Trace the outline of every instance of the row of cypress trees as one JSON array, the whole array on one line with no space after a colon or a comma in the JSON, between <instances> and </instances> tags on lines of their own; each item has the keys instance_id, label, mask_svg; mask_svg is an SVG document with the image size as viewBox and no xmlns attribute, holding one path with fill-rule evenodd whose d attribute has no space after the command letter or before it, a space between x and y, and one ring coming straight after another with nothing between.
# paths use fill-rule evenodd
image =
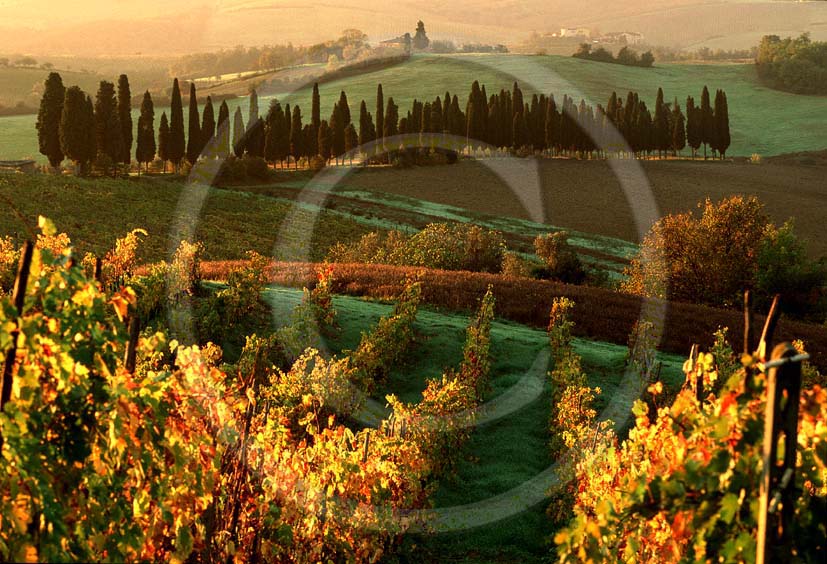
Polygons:
<instances>
[{"instance_id":1,"label":"row of cypress trees","mask_svg":"<svg viewBox=\"0 0 827 564\"><path fill-rule=\"evenodd\" d=\"M185 143L183 111L179 81L174 79L169 119L165 112L161 117L156 144L154 107L151 95L148 91L144 93L137 125L137 134L133 139L133 130L130 86L127 75L120 75L116 91L114 83L102 80L93 104L91 97L77 86L66 88L59 73L52 72L47 78L36 124L40 152L47 157L51 166L58 167L65 158L72 160L81 172L88 170L89 165L95 162L105 168L131 163L132 146L135 141L135 161L147 165L158 156L165 162L172 162L177 169L185 158L193 164L209 142L218 134L218 150L229 156L229 109L225 101L221 103L216 121L212 100L208 97L204 107L203 116L199 116L195 87L191 84L189 112L189 132Z\"/></svg>"},{"instance_id":2,"label":"row of cypress trees","mask_svg":"<svg viewBox=\"0 0 827 564\"><path fill-rule=\"evenodd\" d=\"M69 158L83 169L96 159L107 167L115 163L129 163L132 141L131 94L127 75L119 76L117 92L113 83L102 80L93 104L92 98L75 85L66 89L59 74L52 72L47 78L43 97L41 101L36 124L40 152L46 156L53 167L58 167L64 158Z\"/></svg>"},{"instance_id":3,"label":"row of cypress trees","mask_svg":"<svg viewBox=\"0 0 827 564\"><path fill-rule=\"evenodd\" d=\"M687 98L685 114L676 98L672 104L664 102L664 92L659 88L653 114L635 92L628 92L625 101L613 92L605 108L599 104L595 108L565 95L559 104L553 95L535 94L527 102L518 84L489 96L476 80L472 86L463 112L457 95L449 92L431 101L414 100L403 116L392 97L385 100L381 83L377 88L375 114L371 114L364 99L360 102L358 122L353 121L347 95L343 90L328 119L321 119L318 83L313 86L310 121L305 124L301 108L273 100L264 116L260 116L256 92L251 93L247 127L240 108L236 109L231 126L228 105L222 101L217 119L210 96L199 114L196 86L190 83L188 114L188 131L185 139L183 105L178 79L173 82L169 117L161 115L156 144L153 101L149 92L144 94L137 126L135 160L146 165L157 157L178 169L185 159L193 165L210 143L211 154L261 157L273 164L319 156L327 161L351 154L358 147L376 142L378 154L384 152L385 139L401 134L449 134L465 138L467 147L477 148L483 145L556 155L604 156L631 152L638 156L677 154L689 144L694 156L701 146L724 157L730 141L727 95L718 89L713 107L707 87L703 89L699 106L691 95ZM125 74L119 77L117 95L113 83L102 81L93 107L90 97L76 86L65 90L58 72L49 74L37 121L40 151L57 167L66 156L82 167L95 160L129 164L133 141L129 83ZM421 137L423 145L438 144L433 135Z\"/></svg>"}]
</instances>

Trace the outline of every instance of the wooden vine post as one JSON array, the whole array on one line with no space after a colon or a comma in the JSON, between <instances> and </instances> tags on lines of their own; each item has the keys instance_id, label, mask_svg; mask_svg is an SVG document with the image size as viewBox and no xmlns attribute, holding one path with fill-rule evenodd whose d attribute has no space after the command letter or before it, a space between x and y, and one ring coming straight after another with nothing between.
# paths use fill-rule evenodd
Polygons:
<instances>
[{"instance_id":1,"label":"wooden vine post","mask_svg":"<svg viewBox=\"0 0 827 564\"><path fill-rule=\"evenodd\" d=\"M750 354L755 350L754 325L754 310L751 292L747 290L744 295L744 348L743 350L744 354Z\"/></svg>"},{"instance_id":2,"label":"wooden vine post","mask_svg":"<svg viewBox=\"0 0 827 564\"><path fill-rule=\"evenodd\" d=\"M791 344L786 342L775 346L770 361L763 364L767 374L767 396L763 452L763 469L760 487L759 512L759 525L757 543L757 564L767 564L786 561L791 554L788 548L791 543L790 526L794 518L796 453L798 416L801 381L801 362L809 357L805 354L799 354Z\"/></svg>"},{"instance_id":3,"label":"wooden vine post","mask_svg":"<svg viewBox=\"0 0 827 564\"><path fill-rule=\"evenodd\" d=\"M22 316L24 307L26 290L33 256L34 244L28 239L23 246L12 297L18 316ZM11 396L12 388L13 370L17 353L17 342L19 334L19 326L11 332L12 344L5 356L2 378L2 386L0 386L0 414L4 409ZM3 445L3 438L0 434L0 450Z\"/></svg>"}]
</instances>

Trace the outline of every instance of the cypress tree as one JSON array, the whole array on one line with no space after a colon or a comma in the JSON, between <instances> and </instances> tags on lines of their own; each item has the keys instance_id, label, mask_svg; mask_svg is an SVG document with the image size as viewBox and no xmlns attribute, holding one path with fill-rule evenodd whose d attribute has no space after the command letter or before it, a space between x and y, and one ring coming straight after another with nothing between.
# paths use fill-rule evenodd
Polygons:
<instances>
[{"instance_id":1,"label":"cypress tree","mask_svg":"<svg viewBox=\"0 0 827 564\"><path fill-rule=\"evenodd\" d=\"M431 106L430 102L425 102L422 107L420 114L419 122L417 130L420 134L420 146L423 146L426 135L430 131L431 111Z\"/></svg>"},{"instance_id":2,"label":"cypress tree","mask_svg":"<svg viewBox=\"0 0 827 564\"><path fill-rule=\"evenodd\" d=\"M499 98L497 95L492 95L489 105L488 113L489 119L487 125L487 129L486 136L489 143L495 147L502 147L502 137L500 133L500 126L502 118L501 113L501 108Z\"/></svg>"},{"instance_id":3,"label":"cypress tree","mask_svg":"<svg viewBox=\"0 0 827 564\"><path fill-rule=\"evenodd\" d=\"M376 113L376 129L379 148L377 149L381 151L384 144L385 131L384 122L384 118L385 112L383 91L381 83L377 86Z\"/></svg>"},{"instance_id":4,"label":"cypress tree","mask_svg":"<svg viewBox=\"0 0 827 564\"><path fill-rule=\"evenodd\" d=\"M106 81L101 81L95 103L95 123L96 145L97 154L108 156L114 165L119 162L123 155L123 149L122 132L119 119L114 83Z\"/></svg>"},{"instance_id":5,"label":"cypress tree","mask_svg":"<svg viewBox=\"0 0 827 564\"><path fill-rule=\"evenodd\" d=\"M87 121L86 94L77 86L73 86L65 91L64 100L59 123L59 137L61 156L66 155L75 165L76 174L81 174L85 165L88 161L87 130L88 125Z\"/></svg>"},{"instance_id":6,"label":"cypress tree","mask_svg":"<svg viewBox=\"0 0 827 564\"><path fill-rule=\"evenodd\" d=\"M196 88L194 83L190 83L189 104L188 138L187 142L186 153L187 160L191 165L195 164L203 148L203 138L201 132L200 121L200 117L197 103Z\"/></svg>"},{"instance_id":7,"label":"cypress tree","mask_svg":"<svg viewBox=\"0 0 827 564\"><path fill-rule=\"evenodd\" d=\"M172 162L175 171L177 172L184 157L186 144L185 141L183 111L181 95L178 78L174 78L173 87L171 98L170 114L169 133L168 160Z\"/></svg>"},{"instance_id":8,"label":"cypress tree","mask_svg":"<svg viewBox=\"0 0 827 564\"><path fill-rule=\"evenodd\" d=\"M61 116L65 103L66 90L63 84L61 76L55 72L51 72L45 82L45 89L39 108L36 125L40 153L47 157L51 166L57 168L64 159L64 152L61 147L60 130Z\"/></svg>"},{"instance_id":9,"label":"cypress tree","mask_svg":"<svg viewBox=\"0 0 827 564\"><path fill-rule=\"evenodd\" d=\"M677 97L675 98L672 110L672 117L671 122L672 126L671 145L674 154L677 155L686 145L685 118L678 103Z\"/></svg>"},{"instance_id":10,"label":"cypress tree","mask_svg":"<svg viewBox=\"0 0 827 564\"><path fill-rule=\"evenodd\" d=\"M443 109L441 100L438 96L434 101L431 106L430 127L430 131L434 133L441 133L443 130L442 126L443 120Z\"/></svg>"},{"instance_id":11,"label":"cypress tree","mask_svg":"<svg viewBox=\"0 0 827 564\"><path fill-rule=\"evenodd\" d=\"M218 140L218 155L223 159L228 158L230 153L230 128L229 109L226 101L222 101L219 109L217 130Z\"/></svg>"},{"instance_id":12,"label":"cypress tree","mask_svg":"<svg viewBox=\"0 0 827 564\"><path fill-rule=\"evenodd\" d=\"M716 95L714 115L715 121L716 139L717 149L720 154L722 159L724 158L727 150L731 143L731 137L728 113L728 104L726 95L723 90L718 90Z\"/></svg>"},{"instance_id":13,"label":"cypress tree","mask_svg":"<svg viewBox=\"0 0 827 564\"><path fill-rule=\"evenodd\" d=\"M384 137L386 138L396 136L398 133L398 107L395 103L392 97L389 97L385 114L384 129Z\"/></svg>"},{"instance_id":14,"label":"cypress tree","mask_svg":"<svg viewBox=\"0 0 827 564\"><path fill-rule=\"evenodd\" d=\"M154 128L154 108L150 92L146 91L143 98L140 110L140 115L138 121L136 152L136 160L139 164L144 163L148 171L148 164L154 160L156 152L156 146Z\"/></svg>"},{"instance_id":15,"label":"cypress tree","mask_svg":"<svg viewBox=\"0 0 827 564\"><path fill-rule=\"evenodd\" d=\"M700 116L699 127L700 139L704 146L704 159L707 159L707 145L714 145L714 126L715 124L713 112L710 102L710 95L707 87L704 86L701 99Z\"/></svg>"},{"instance_id":16,"label":"cypress tree","mask_svg":"<svg viewBox=\"0 0 827 564\"><path fill-rule=\"evenodd\" d=\"M519 112L514 115L512 129L513 149L517 150L523 147L527 144L527 131L526 120L524 112Z\"/></svg>"},{"instance_id":17,"label":"cypress tree","mask_svg":"<svg viewBox=\"0 0 827 564\"><path fill-rule=\"evenodd\" d=\"M245 150L247 155L252 158L264 158L265 134L265 127L264 120L260 117L249 127L245 141Z\"/></svg>"},{"instance_id":18,"label":"cypress tree","mask_svg":"<svg viewBox=\"0 0 827 564\"><path fill-rule=\"evenodd\" d=\"M350 122L345 130L345 152L348 156L350 160L350 164L352 165L353 159L353 154L358 146L358 135L354 126L351 122Z\"/></svg>"},{"instance_id":19,"label":"cypress tree","mask_svg":"<svg viewBox=\"0 0 827 564\"><path fill-rule=\"evenodd\" d=\"M131 92L128 78L126 74L121 74L118 81L118 114L121 127L121 135L123 147L123 156L117 160L130 165L133 139L133 127L131 111Z\"/></svg>"},{"instance_id":20,"label":"cypress tree","mask_svg":"<svg viewBox=\"0 0 827 564\"><path fill-rule=\"evenodd\" d=\"M384 129L384 142L388 142L386 140L399 134L398 125L398 107L394 102L393 97L388 97L387 106L385 114ZM389 151L389 157L395 155L395 151Z\"/></svg>"},{"instance_id":21,"label":"cypress tree","mask_svg":"<svg viewBox=\"0 0 827 564\"><path fill-rule=\"evenodd\" d=\"M366 102L363 99L360 105L359 130L359 136L358 141L359 145L363 147L372 141L371 135L372 121L372 117L367 110Z\"/></svg>"},{"instance_id":22,"label":"cypress tree","mask_svg":"<svg viewBox=\"0 0 827 564\"><path fill-rule=\"evenodd\" d=\"M306 156L308 157L308 166L310 158L317 155L317 130L310 124L305 124L302 131L303 146L305 149Z\"/></svg>"},{"instance_id":23,"label":"cypress tree","mask_svg":"<svg viewBox=\"0 0 827 564\"><path fill-rule=\"evenodd\" d=\"M331 156L329 127L327 120L322 120L318 132L318 139L317 143L319 148L319 155L327 162L329 161Z\"/></svg>"},{"instance_id":24,"label":"cypress tree","mask_svg":"<svg viewBox=\"0 0 827 564\"><path fill-rule=\"evenodd\" d=\"M244 155L244 147L245 127L243 119L242 112L240 107L236 107L233 119L233 127L232 144L233 152L238 159Z\"/></svg>"},{"instance_id":25,"label":"cypress tree","mask_svg":"<svg viewBox=\"0 0 827 564\"><path fill-rule=\"evenodd\" d=\"M451 120L453 124L453 128L451 132L455 135L461 135L465 134L465 117L460 109L458 96L454 93L451 103Z\"/></svg>"},{"instance_id":26,"label":"cypress tree","mask_svg":"<svg viewBox=\"0 0 827 564\"><path fill-rule=\"evenodd\" d=\"M545 127L545 141L548 148L553 154L559 147L559 127L560 115L557 109L556 103L553 94L548 97Z\"/></svg>"},{"instance_id":27,"label":"cypress tree","mask_svg":"<svg viewBox=\"0 0 827 564\"><path fill-rule=\"evenodd\" d=\"M259 118L259 111L258 98L256 90L252 89L250 94L249 101L249 112L248 127L252 127L255 123L256 124Z\"/></svg>"},{"instance_id":28,"label":"cypress tree","mask_svg":"<svg viewBox=\"0 0 827 564\"><path fill-rule=\"evenodd\" d=\"M671 133L669 123L669 117L666 106L664 102L664 94L662 88L658 88L655 110L654 121L654 140L655 148L658 150L659 156L663 156L663 152L669 149L671 145Z\"/></svg>"},{"instance_id":29,"label":"cypress tree","mask_svg":"<svg viewBox=\"0 0 827 564\"><path fill-rule=\"evenodd\" d=\"M338 102L334 106L330 121L330 127L332 131L332 143L331 150L337 165L339 164L339 156L343 154L345 150L345 131L346 127L345 120L342 110Z\"/></svg>"},{"instance_id":30,"label":"cypress tree","mask_svg":"<svg viewBox=\"0 0 827 564\"><path fill-rule=\"evenodd\" d=\"M338 105L343 123L345 127L352 122L351 114L346 94L342 89L339 100Z\"/></svg>"},{"instance_id":31,"label":"cypress tree","mask_svg":"<svg viewBox=\"0 0 827 564\"><path fill-rule=\"evenodd\" d=\"M623 118L621 124L621 131L630 146L635 150L635 134L637 123L638 99L636 94L630 91L627 95L625 105L623 108Z\"/></svg>"},{"instance_id":32,"label":"cypress tree","mask_svg":"<svg viewBox=\"0 0 827 564\"><path fill-rule=\"evenodd\" d=\"M312 94L311 117L311 124L317 131L320 126L321 121L320 114L320 95L319 90L318 83L314 83Z\"/></svg>"},{"instance_id":33,"label":"cypress tree","mask_svg":"<svg viewBox=\"0 0 827 564\"><path fill-rule=\"evenodd\" d=\"M163 111L160 121L158 136L158 155L163 163L163 172L166 173L166 164L168 160L171 160L169 151L170 143L170 128L166 113Z\"/></svg>"},{"instance_id":34,"label":"cypress tree","mask_svg":"<svg viewBox=\"0 0 827 564\"><path fill-rule=\"evenodd\" d=\"M203 110L201 128L201 150L199 153L203 152L212 140L215 135L216 125L215 120L214 107L210 96L208 96Z\"/></svg>"},{"instance_id":35,"label":"cypress tree","mask_svg":"<svg viewBox=\"0 0 827 564\"><path fill-rule=\"evenodd\" d=\"M608 102L605 113L611 123L612 121L613 125L616 121L618 110L618 99L617 95L615 91L613 91Z\"/></svg>"},{"instance_id":36,"label":"cypress tree","mask_svg":"<svg viewBox=\"0 0 827 564\"><path fill-rule=\"evenodd\" d=\"M700 112L695 106L694 97L688 96L686 103L686 133L687 143L691 149L693 160L695 157L697 151L701 145L700 130L699 122Z\"/></svg>"},{"instance_id":37,"label":"cypress tree","mask_svg":"<svg viewBox=\"0 0 827 564\"><path fill-rule=\"evenodd\" d=\"M466 106L466 134L468 146L477 144L475 142L481 140L485 132L483 124L482 109L482 105L487 105L487 101L482 99L482 93L478 80L472 83L471 89Z\"/></svg>"},{"instance_id":38,"label":"cypress tree","mask_svg":"<svg viewBox=\"0 0 827 564\"><path fill-rule=\"evenodd\" d=\"M290 152L294 155L296 170L298 167L298 161L301 156L304 156L302 144L302 117L300 108L297 104L292 111L292 118L290 132Z\"/></svg>"},{"instance_id":39,"label":"cypress tree","mask_svg":"<svg viewBox=\"0 0 827 564\"><path fill-rule=\"evenodd\" d=\"M283 151L284 145L282 141L286 133L285 118L283 110L280 103L275 99L271 101L268 112L265 119L265 141L264 156L265 160L271 163L282 162L287 155Z\"/></svg>"},{"instance_id":40,"label":"cypress tree","mask_svg":"<svg viewBox=\"0 0 827 564\"><path fill-rule=\"evenodd\" d=\"M87 94L86 97L84 117L84 125L86 133L85 138L86 155L85 162L87 166L94 161L97 155L97 138L94 105L91 96Z\"/></svg>"},{"instance_id":41,"label":"cypress tree","mask_svg":"<svg viewBox=\"0 0 827 564\"><path fill-rule=\"evenodd\" d=\"M653 124L651 115L644 102L641 101L637 112L636 139L636 150L645 156L650 151L653 146Z\"/></svg>"},{"instance_id":42,"label":"cypress tree","mask_svg":"<svg viewBox=\"0 0 827 564\"><path fill-rule=\"evenodd\" d=\"M518 113L522 113L524 105L523 94L516 81L515 81L513 85L512 96L513 109L513 113L512 117Z\"/></svg>"}]
</instances>

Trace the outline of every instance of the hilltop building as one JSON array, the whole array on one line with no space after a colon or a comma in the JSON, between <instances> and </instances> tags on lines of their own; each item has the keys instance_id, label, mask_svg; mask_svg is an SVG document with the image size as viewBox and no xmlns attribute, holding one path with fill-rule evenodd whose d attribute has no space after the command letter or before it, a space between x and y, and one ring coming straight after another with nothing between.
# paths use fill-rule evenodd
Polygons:
<instances>
[{"instance_id":1,"label":"hilltop building","mask_svg":"<svg viewBox=\"0 0 827 564\"><path fill-rule=\"evenodd\" d=\"M390 39L379 42L381 47L402 48L408 53L412 50L422 51L427 50L430 45L430 41L425 30L424 23L420 20L417 25L414 37L409 33Z\"/></svg>"},{"instance_id":2,"label":"hilltop building","mask_svg":"<svg viewBox=\"0 0 827 564\"><path fill-rule=\"evenodd\" d=\"M589 28L581 27L575 27L571 28L562 28L560 32L560 37L578 37L591 38L591 31Z\"/></svg>"}]
</instances>

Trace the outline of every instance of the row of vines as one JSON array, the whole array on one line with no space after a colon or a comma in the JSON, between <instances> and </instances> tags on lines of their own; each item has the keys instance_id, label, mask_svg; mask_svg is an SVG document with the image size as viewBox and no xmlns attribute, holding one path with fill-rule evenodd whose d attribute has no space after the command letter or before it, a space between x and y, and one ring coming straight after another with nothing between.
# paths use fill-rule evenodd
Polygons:
<instances>
[{"instance_id":1,"label":"row of vines","mask_svg":"<svg viewBox=\"0 0 827 564\"><path fill-rule=\"evenodd\" d=\"M571 300L554 299L549 330L555 368L549 374L552 383L551 452L560 465L564 486L550 493L549 515L558 528L552 558L561 562L755 562L759 557L759 493L764 457L764 417L768 396L767 376L759 354L737 357L726 340L726 330L718 331L709 353L694 354L683 366L688 380L680 391L670 392L657 378L650 356L653 350L645 322L639 327L628 358L637 398L632 409L634 420L624 439L610 420L598 420L595 400L602 390L588 387L579 357L571 346ZM805 366L800 400L791 518L786 543L770 547L767 562L823 562L827 551L827 391L817 384L822 378L813 367ZM793 343L799 353L805 352L802 341Z\"/></svg>"},{"instance_id":2,"label":"row of vines","mask_svg":"<svg viewBox=\"0 0 827 564\"><path fill-rule=\"evenodd\" d=\"M494 298L488 291L470 325L462 364L428 383L422 403L410 405L388 396L389 414L374 429L358 424L367 397L416 341L413 326L421 294L420 283L409 279L392 312L361 338L358 348L336 356L320 352L323 335L337 331L330 270L322 270L285 326L267 335L249 335L236 362L222 363L222 349L210 342L185 345L174 338L184 304L197 313L217 312L217 317L197 316L195 331L201 337L235 325L261 307L259 294L265 282L263 258L252 255L250 263L233 271L224 287L205 293L200 280L198 246L184 243L171 261L134 274L134 255L143 232L129 233L103 261L74 261L68 238L42 220L21 312L7 293L0 300L0 347L8 351L15 341L11 397L0 417L0 559L7 561L183 561L373 562L395 549L408 529L426 527L430 496L439 477L448 473L471 424L469 410L482 398L489 368L488 349ZM137 319L143 329L130 345L130 329ZM16 249L9 249L5 267L19 258ZM130 351L138 360L129 366Z\"/></svg>"}]
</instances>

